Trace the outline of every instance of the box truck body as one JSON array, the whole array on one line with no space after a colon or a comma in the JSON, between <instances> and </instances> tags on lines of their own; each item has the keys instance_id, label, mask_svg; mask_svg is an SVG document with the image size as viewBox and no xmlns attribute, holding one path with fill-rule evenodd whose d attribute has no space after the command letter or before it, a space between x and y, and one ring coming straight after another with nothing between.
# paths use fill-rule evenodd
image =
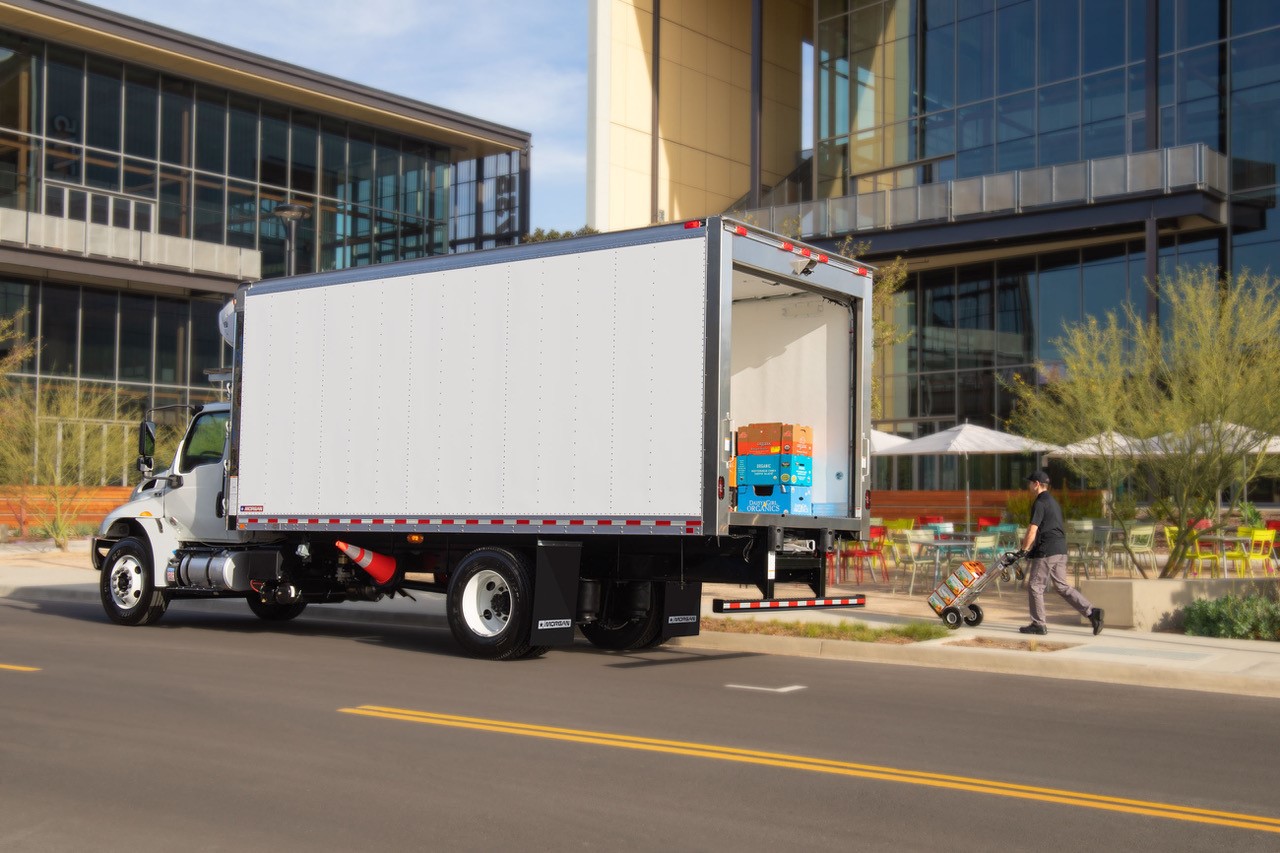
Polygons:
<instances>
[{"instance_id":1,"label":"box truck body","mask_svg":"<svg viewBox=\"0 0 1280 853\"><path fill-rule=\"evenodd\" d=\"M616 649L694 632L701 581L754 582L769 599L778 580L801 580L824 595L823 560L835 537L860 535L867 525L861 505L868 474L871 276L867 268L729 220L713 220L259 282L241 287L227 325L235 327L229 402L199 411L170 472L142 484L136 498L106 521L93 553L107 576L111 550L127 540L153 582L139 594L163 613L162 602L189 594L248 598L255 611L300 612L302 605L421 589L448 595L454 633L471 653L491 657L523 656L572 638L574 625L598 644ZM766 488L734 483L737 427L771 421L807 425L813 433L806 464L807 504L747 500ZM476 574L505 584L504 618L468 630L466 607L484 609L463 590ZM206 437L222 424L227 444L216 461L190 453L201 420ZM129 602L119 577L103 594L109 615ZM371 574L355 552L382 559ZM517 640L490 644L488 630ZM208 562L224 567L211 581ZM173 522L159 532L153 518Z\"/></svg>"}]
</instances>

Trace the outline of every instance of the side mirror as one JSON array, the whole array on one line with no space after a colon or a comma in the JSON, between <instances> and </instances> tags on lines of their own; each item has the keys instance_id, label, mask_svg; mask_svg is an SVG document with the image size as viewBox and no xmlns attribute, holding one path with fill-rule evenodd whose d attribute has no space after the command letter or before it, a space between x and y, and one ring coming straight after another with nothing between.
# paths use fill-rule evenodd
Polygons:
<instances>
[{"instance_id":1,"label":"side mirror","mask_svg":"<svg viewBox=\"0 0 1280 853\"><path fill-rule=\"evenodd\" d=\"M144 477L150 475L154 465L153 457L141 455L137 457L135 465L137 469Z\"/></svg>"},{"instance_id":2,"label":"side mirror","mask_svg":"<svg viewBox=\"0 0 1280 853\"><path fill-rule=\"evenodd\" d=\"M148 421L140 422L138 442L138 452L141 457L153 457L155 452L156 436L156 423Z\"/></svg>"}]
</instances>

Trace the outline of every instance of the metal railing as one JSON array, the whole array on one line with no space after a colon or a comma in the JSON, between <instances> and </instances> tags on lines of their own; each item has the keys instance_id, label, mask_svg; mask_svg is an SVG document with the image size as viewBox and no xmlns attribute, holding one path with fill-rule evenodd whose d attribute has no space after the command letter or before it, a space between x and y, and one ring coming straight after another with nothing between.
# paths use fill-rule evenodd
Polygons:
<instances>
[{"instance_id":1,"label":"metal railing","mask_svg":"<svg viewBox=\"0 0 1280 853\"><path fill-rule=\"evenodd\" d=\"M799 235L804 238L837 236L848 233L897 228L921 224L962 221L971 217L1013 214L1052 206L1090 204L1141 195L1165 194L1191 189L1225 195L1228 187L1228 158L1200 142L1195 144L1078 162L921 185L801 203L766 207L745 211L752 222L772 231Z\"/></svg>"}]
</instances>

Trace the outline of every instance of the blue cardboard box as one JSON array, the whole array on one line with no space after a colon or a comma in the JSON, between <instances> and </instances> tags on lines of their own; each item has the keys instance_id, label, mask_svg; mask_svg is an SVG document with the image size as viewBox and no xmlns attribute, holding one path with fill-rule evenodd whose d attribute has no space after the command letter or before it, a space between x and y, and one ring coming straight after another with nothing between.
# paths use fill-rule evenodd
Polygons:
<instances>
[{"instance_id":1,"label":"blue cardboard box","mask_svg":"<svg viewBox=\"0 0 1280 853\"><path fill-rule=\"evenodd\" d=\"M812 486L812 457L787 454L773 454L771 455L742 455L737 457L737 482L739 486L776 485Z\"/></svg>"},{"instance_id":2,"label":"blue cardboard box","mask_svg":"<svg viewBox=\"0 0 1280 853\"><path fill-rule=\"evenodd\" d=\"M812 488L780 485L744 485L740 483L738 489L738 511L773 514L812 515Z\"/></svg>"}]
</instances>

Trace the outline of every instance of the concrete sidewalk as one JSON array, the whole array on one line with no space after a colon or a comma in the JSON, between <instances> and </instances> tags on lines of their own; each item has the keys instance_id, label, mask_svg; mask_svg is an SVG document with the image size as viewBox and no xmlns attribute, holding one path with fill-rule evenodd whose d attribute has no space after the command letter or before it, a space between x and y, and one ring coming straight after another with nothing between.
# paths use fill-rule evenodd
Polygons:
<instances>
[{"instance_id":1,"label":"concrete sidewalk","mask_svg":"<svg viewBox=\"0 0 1280 853\"><path fill-rule=\"evenodd\" d=\"M1050 633L1044 637L1027 637L1016 630L1028 622L1025 592L1006 585L1001 596L993 587L980 599L986 616L980 628L964 627L942 639L903 645L712 632L672 641L668 646L799 656L1048 677L1280 698L1280 643L1214 639L1110 629L1098 636L1054 593L1047 593ZM0 598L22 601L98 601L98 574L91 569L87 540L80 540L63 553L46 544L12 543L0 545ZM866 608L719 615L711 612L712 598L747 599L760 597L753 588L719 585L704 587L703 615L715 618L828 622L854 620L878 627L921 621L938 621L926 603L927 591L919 588L910 596L868 579L861 585L836 585L829 594L860 592L867 596ZM415 592L416 600L401 598L379 602L312 606L302 618L445 627L444 606L439 597ZM1023 645L1027 642L1069 644L1069 648L1051 652L957 645L976 638ZM173 603L171 613L189 610L239 612L237 603L224 601L182 601ZM780 587L778 597L811 597L806 586Z\"/></svg>"}]
</instances>

